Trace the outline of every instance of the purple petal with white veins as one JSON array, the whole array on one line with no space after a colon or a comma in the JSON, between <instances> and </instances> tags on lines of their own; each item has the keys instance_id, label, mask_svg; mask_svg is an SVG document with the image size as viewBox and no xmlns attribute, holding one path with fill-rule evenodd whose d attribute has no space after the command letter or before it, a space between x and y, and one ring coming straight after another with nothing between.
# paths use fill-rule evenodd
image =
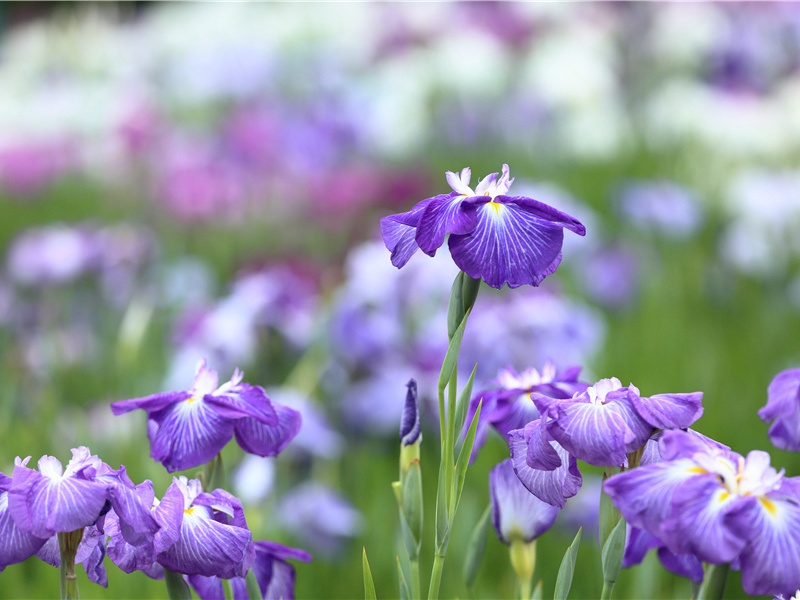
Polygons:
<instances>
[{"instance_id":1,"label":"purple petal with white veins","mask_svg":"<svg viewBox=\"0 0 800 600\"><path fill-rule=\"evenodd\" d=\"M0 511L0 571L7 565L18 563L25 560L36 553L45 543L46 539L35 536L22 530L17 526L8 509L8 495L7 491L12 479L0 473Z\"/></svg>"},{"instance_id":2,"label":"purple petal with white veins","mask_svg":"<svg viewBox=\"0 0 800 600\"><path fill-rule=\"evenodd\" d=\"M252 562L252 538L249 530L220 523L214 520L211 509L204 506L193 506L185 511L178 541L156 557L159 563L167 569L188 575L214 576L228 578L245 575Z\"/></svg>"},{"instance_id":3,"label":"purple petal with white veins","mask_svg":"<svg viewBox=\"0 0 800 600\"><path fill-rule=\"evenodd\" d=\"M567 499L576 495L581 486L582 478L574 458L567 454L565 450L559 446L555 445L556 450L561 457L562 465L557 469L549 471L544 471L531 468L527 462L527 446L522 430L510 431L510 449L515 473L526 488L539 499L552 505L561 508L565 506Z\"/></svg>"},{"instance_id":4,"label":"purple petal with white veins","mask_svg":"<svg viewBox=\"0 0 800 600\"><path fill-rule=\"evenodd\" d=\"M178 403L152 415L152 420L158 427L153 431L148 431L151 443L151 457L162 463L169 472L195 467L208 462L217 455L233 435L233 422L218 415L214 407L201 400L191 400Z\"/></svg>"},{"instance_id":5,"label":"purple petal with white veins","mask_svg":"<svg viewBox=\"0 0 800 600\"><path fill-rule=\"evenodd\" d=\"M252 419L243 419L235 422L235 431L236 439L241 448L247 452L261 456L277 456L297 434L302 424L302 418L299 412L286 406L275 404L274 407L278 417L278 424L274 426L269 426Z\"/></svg>"},{"instance_id":6,"label":"purple petal with white veins","mask_svg":"<svg viewBox=\"0 0 800 600\"><path fill-rule=\"evenodd\" d=\"M627 412L621 403L615 402L600 404L578 401L563 401L554 407L556 417L547 423L548 433L573 456L595 466L619 466L624 464L627 458L628 448L639 440L642 446L649 435L640 440L627 424Z\"/></svg>"},{"instance_id":7,"label":"purple petal with white veins","mask_svg":"<svg viewBox=\"0 0 800 600\"><path fill-rule=\"evenodd\" d=\"M660 455L665 460L674 460L678 458L691 458L695 453L728 455L730 449L726 446L693 430L684 431L678 430L665 430L661 435L658 442Z\"/></svg>"},{"instance_id":8,"label":"purple petal with white veins","mask_svg":"<svg viewBox=\"0 0 800 600\"><path fill-rule=\"evenodd\" d=\"M464 204L464 197L455 192L432 197L424 209L416 229L416 241L421 250L432 257L438 248L442 245L447 234L464 234L473 230L476 226L476 215L474 210Z\"/></svg>"},{"instance_id":9,"label":"purple petal with white veins","mask_svg":"<svg viewBox=\"0 0 800 600\"><path fill-rule=\"evenodd\" d=\"M713 474L691 478L674 490L672 498L672 515L662 523L659 536L674 553L693 553L702 561L716 564L729 563L738 556L755 533L748 524L757 518L758 500L753 496L741 496L728 494Z\"/></svg>"},{"instance_id":10,"label":"purple petal with white veins","mask_svg":"<svg viewBox=\"0 0 800 600\"><path fill-rule=\"evenodd\" d=\"M391 253L391 262L395 267L400 268L404 266L419 247L416 241L416 229L423 211L427 205L432 199L427 199L420 202L409 212L384 217L380 221L380 227L383 240L387 248Z\"/></svg>"},{"instance_id":11,"label":"purple petal with white veins","mask_svg":"<svg viewBox=\"0 0 800 600\"><path fill-rule=\"evenodd\" d=\"M709 477L689 459L681 459L674 461L656 462L616 474L606 480L603 488L629 524L648 531L657 536L662 522L670 516L672 511L672 497L675 489L693 477Z\"/></svg>"},{"instance_id":12,"label":"purple petal with white veins","mask_svg":"<svg viewBox=\"0 0 800 600\"><path fill-rule=\"evenodd\" d=\"M9 511L17 525L22 529L40 538L48 538L58 532L69 532L91 525L98 519L107 499L107 485L101 482L72 478L49 477L23 466L16 466L14 472L8 499Z\"/></svg>"},{"instance_id":13,"label":"purple petal with white veins","mask_svg":"<svg viewBox=\"0 0 800 600\"><path fill-rule=\"evenodd\" d=\"M748 522L742 522L740 526L752 529L755 535L739 558L742 576L742 586L749 595L783 595L788 598L800 588L800 554L797 550L800 545L800 507L797 496L792 501L776 500L770 496L759 498L755 519Z\"/></svg>"},{"instance_id":14,"label":"purple petal with white veins","mask_svg":"<svg viewBox=\"0 0 800 600\"><path fill-rule=\"evenodd\" d=\"M276 412L265 391L260 387L240 383L236 388L223 394L208 394L203 397L204 401L214 407L217 414L228 419L252 418L267 425L275 425L278 420Z\"/></svg>"},{"instance_id":15,"label":"purple petal with white veins","mask_svg":"<svg viewBox=\"0 0 800 600\"><path fill-rule=\"evenodd\" d=\"M82 563L88 579L92 582L100 585L103 587L108 587L108 580L106 571L103 560L105 556L105 546L101 543L97 543L91 553Z\"/></svg>"},{"instance_id":16,"label":"purple petal with white veins","mask_svg":"<svg viewBox=\"0 0 800 600\"><path fill-rule=\"evenodd\" d=\"M519 535L527 543L539 537L552 526L558 514L558 508L537 498L525 487L515 473L511 459L506 459L492 469L489 476L490 495L493 524L499 538L506 544L510 544L515 536Z\"/></svg>"},{"instance_id":17,"label":"purple petal with white veins","mask_svg":"<svg viewBox=\"0 0 800 600\"><path fill-rule=\"evenodd\" d=\"M502 434L507 440L508 434L511 430L523 428L529 423L539 419L540 413L526 392L522 389L515 399L505 406L505 410L498 411L499 415L495 416L492 423L496 430Z\"/></svg>"},{"instance_id":18,"label":"purple petal with white veins","mask_svg":"<svg viewBox=\"0 0 800 600\"><path fill-rule=\"evenodd\" d=\"M156 553L161 553L177 542L180 536L180 531L185 508L187 508L184 496L178 484L174 479L153 512L154 517L160 526L154 537L154 547Z\"/></svg>"},{"instance_id":19,"label":"purple petal with white veins","mask_svg":"<svg viewBox=\"0 0 800 600\"><path fill-rule=\"evenodd\" d=\"M111 404L111 409L114 415L120 415L138 409L142 409L148 412L148 414L162 410L171 405L185 400L191 397L190 393L186 391L178 391L174 392L159 393L139 398L115 402Z\"/></svg>"},{"instance_id":20,"label":"purple petal with white veins","mask_svg":"<svg viewBox=\"0 0 800 600\"><path fill-rule=\"evenodd\" d=\"M645 399L632 392L629 396L637 413L653 427L661 429L678 429L687 428L700 418L703 413L702 401L703 393L698 391L693 393L665 394L657 394Z\"/></svg>"}]
</instances>

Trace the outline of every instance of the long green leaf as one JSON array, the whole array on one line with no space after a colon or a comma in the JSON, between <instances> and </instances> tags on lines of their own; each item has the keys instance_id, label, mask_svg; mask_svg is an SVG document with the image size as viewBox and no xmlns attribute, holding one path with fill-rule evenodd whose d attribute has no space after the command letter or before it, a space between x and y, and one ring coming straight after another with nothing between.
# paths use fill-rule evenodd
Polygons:
<instances>
[{"instance_id":1,"label":"long green leaf","mask_svg":"<svg viewBox=\"0 0 800 600\"><path fill-rule=\"evenodd\" d=\"M247 573L245 580L246 585L246 589L248 596L248 600L263 600L259 585L255 575L251 568Z\"/></svg>"},{"instance_id":2,"label":"long green leaf","mask_svg":"<svg viewBox=\"0 0 800 600\"><path fill-rule=\"evenodd\" d=\"M554 600L566 600L572 584L579 545L581 540L582 528L579 529L573 541L568 548L561 562L557 576L554 595Z\"/></svg>"},{"instance_id":3,"label":"long green leaf","mask_svg":"<svg viewBox=\"0 0 800 600\"><path fill-rule=\"evenodd\" d=\"M396 562L398 577L399 588L399 592L400 600L412 600L412 596L407 582L403 572L402 566L399 557L396 557Z\"/></svg>"},{"instance_id":4,"label":"long green leaf","mask_svg":"<svg viewBox=\"0 0 800 600\"><path fill-rule=\"evenodd\" d=\"M454 515L460 499L466 476L466 472L469 465L482 406L482 400L478 405L465 438L464 443L459 453L455 468L457 476L456 491L452 500L451 513L449 514Z\"/></svg>"},{"instance_id":5,"label":"long green leaf","mask_svg":"<svg viewBox=\"0 0 800 600\"><path fill-rule=\"evenodd\" d=\"M487 543L489 525L491 513L491 504L485 510L473 530L468 543L464 565L463 576L465 584L469 589L475 581L484 554Z\"/></svg>"},{"instance_id":6,"label":"long green leaf","mask_svg":"<svg viewBox=\"0 0 800 600\"><path fill-rule=\"evenodd\" d=\"M441 368L438 385L438 389L441 394L449 382L453 372L457 367L458 356L460 351L460 347L465 329L469 311L465 315L455 332L450 342Z\"/></svg>"},{"instance_id":7,"label":"long green leaf","mask_svg":"<svg viewBox=\"0 0 800 600\"><path fill-rule=\"evenodd\" d=\"M457 405L455 420L457 432L463 430L464 423L471 398L474 381L477 369L477 363L476 363L465 386L460 393Z\"/></svg>"},{"instance_id":8,"label":"long green leaf","mask_svg":"<svg viewBox=\"0 0 800 600\"><path fill-rule=\"evenodd\" d=\"M610 589L615 584L620 571L621 567L625 544L626 532L626 521L620 520L614 528L603 546L601 551L603 576L606 584Z\"/></svg>"},{"instance_id":9,"label":"long green leaf","mask_svg":"<svg viewBox=\"0 0 800 600\"><path fill-rule=\"evenodd\" d=\"M366 549L363 547L362 562L365 596L365 600L376 600L376 594L372 575L367 557Z\"/></svg>"},{"instance_id":10,"label":"long green leaf","mask_svg":"<svg viewBox=\"0 0 800 600\"><path fill-rule=\"evenodd\" d=\"M448 335L448 339L452 339L455 332L462 321L464 316L463 279L465 275L463 271L459 271L452 285L449 299L447 317Z\"/></svg>"}]
</instances>

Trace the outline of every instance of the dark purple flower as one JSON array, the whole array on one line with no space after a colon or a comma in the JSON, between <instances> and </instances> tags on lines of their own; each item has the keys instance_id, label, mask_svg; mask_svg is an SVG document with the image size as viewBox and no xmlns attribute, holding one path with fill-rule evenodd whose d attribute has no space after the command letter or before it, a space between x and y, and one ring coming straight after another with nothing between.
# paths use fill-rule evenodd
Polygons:
<instances>
[{"instance_id":1,"label":"dark purple flower","mask_svg":"<svg viewBox=\"0 0 800 600\"><path fill-rule=\"evenodd\" d=\"M773 445L781 449L791 451L800 451L800 369L795 368L782 371L775 376L768 387L768 395L767 404L758 411L759 417L766 422L772 421L768 434Z\"/></svg>"},{"instance_id":2,"label":"dark purple flower","mask_svg":"<svg viewBox=\"0 0 800 600\"><path fill-rule=\"evenodd\" d=\"M473 191L469 186L471 171L467 167L459 174L447 172L447 180L454 192L422 200L409 212L386 217L381 220L381 230L385 244L392 254L392 265L403 267L418 248L432 257L449 234L448 244L455 264L474 279L482 279L490 286L499 289L506 285L513 288L528 284L536 286L548 275L554 272L560 263L564 227L580 235L585 235L585 228L578 220L545 204L527 197L506 195L513 180L509 176L508 166L504 164L501 176L494 172L481 180Z\"/></svg>"},{"instance_id":3,"label":"dark purple flower","mask_svg":"<svg viewBox=\"0 0 800 600\"><path fill-rule=\"evenodd\" d=\"M622 567L631 567L641 563L648 551L652 549L657 549L657 554L660 561L667 570L677 575L688 578L698 584L702 582L704 575L702 562L693 554L689 553L677 554L668 549L659 538L644 530L628 525L628 535L622 563Z\"/></svg>"},{"instance_id":4,"label":"dark purple flower","mask_svg":"<svg viewBox=\"0 0 800 600\"><path fill-rule=\"evenodd\" d=\"M401 419L400 435L402 444L406 446L413 444L420 438L421 434L420 411L416 380L412 379L407 384L408 389Z\"/></svg>"},{"instance_id":5,"label":"dark purple flower","mask_svg":"<svg viewBox=\"0 0 800 600\"><path fill-rule=\"evenodd\" d=\"M219 386L216 372L206 367L205 361L200 361L192 387L187 391L167 392L140 398L112 403L112 410L116 416L137 409L147 410L148 415L148 434L151 444L151 456L163 464L170 472L202 465L214 458L234 435L240 446L248 452L262 456L277 455L299 431L301 421L299 413L287 407L273 405L262 388L242 382L242 373L236 370L231 380Z\"/></svg>"},{"instance_id":6,"label":"dark purple flower","mask_svg":"<svg viewBox=\"0 0 800 600\"><path fill-rule=\"evenodd\" d=\"M630 525L646 530L659 539L674 554L692 554L702 561L717 564L737 562L741 568L743 589L749 594L793 594L800 586L800 555L793 551L800 543L800 478L786 478L769 465L768 453L753 451L744 457L687 432L670 431L664 433L659 443L663 460L614 475L605 482L605 489Z\"/></svg>"},{"instance_id":7,"label":"dark purple flower","mask_svg":"<svg viewBox=\"0 0 800 600\"><path fill-rule=\"evenodd\" d=\"M558 514L558 508L535 497L520 481L514 471L511 459L506 459L492 469L489 476L489 485L493 525L500 540L509 545L516 538L528 543L539 537L552 526Z\"/></svg>"}]
</instances>

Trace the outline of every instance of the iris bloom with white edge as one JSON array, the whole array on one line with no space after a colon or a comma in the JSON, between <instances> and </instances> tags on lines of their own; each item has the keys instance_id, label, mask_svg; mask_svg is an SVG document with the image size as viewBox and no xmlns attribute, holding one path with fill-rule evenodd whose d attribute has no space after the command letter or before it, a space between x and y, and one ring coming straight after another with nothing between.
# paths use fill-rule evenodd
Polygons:
<instances>
[{"instance_id":1,"label":"iris bloom with white edge","mask_svg":"<svg viewBox=\"0 0 800 600\"><path fill-rule=\"evenodd\" d=\"M408 212L384 217L381 221L381 230L384 241L391 254L392 264L399 268L405 265L418 248L432 257L449 234L448 244L454 261L459 268L474 279L482 279L490 286L499 289L506 285L513 288L528 284L536 286L548 275L554 272L560 263L564 228L585 236L585 228L578 220L543 203L528 197L507 195L513 180L509 176L509 165L503 165L502 174L493 173L482 179L474 189L469 187L471 169L465 168L458 174L447 171L446 178L453 191L423 200Z\"/></svg>"},{"instance_id":2,"label":"iris bloom with white edge","mask_svg":"<svg viewBox=\"0 0 800 600\"><path fill-rule=\"evenodd\" d=\"M263 388L242 382L243 375L237 368L230 381L218 386L218 374L207 367L202 359L198 365L192 387L187 391L165 392L144 397L112 403L111 408L116 416L141 408L148 412L148 434L151 444L151 456L165 466L170 472L199 466L212 460L234 435L242 448L247 452L261 456L276 456L300 430L301 414L290 408L272 403Z\"/></svg>"},{"instance_id":3,"label":"iris bloom with white edge","mask_svg":"<svg viewBox=\"0 0 800 600\"><path fill-rule=\"evenodd\" d=\"M715 564L737 563L741 570L743 589L750 595L790 595L800 588L800 555L796 550L800 545L800 477L788 478L770 466L770 457L766 452L752 451L745 457L731 451L700 442L697 437L682 431L665 431L659 442L660 453L665 460L622 472L609 478L603 486L628 523L645 530L659 538L673 553L692 553L702 561Z\"/></svg>"}]
</instances>

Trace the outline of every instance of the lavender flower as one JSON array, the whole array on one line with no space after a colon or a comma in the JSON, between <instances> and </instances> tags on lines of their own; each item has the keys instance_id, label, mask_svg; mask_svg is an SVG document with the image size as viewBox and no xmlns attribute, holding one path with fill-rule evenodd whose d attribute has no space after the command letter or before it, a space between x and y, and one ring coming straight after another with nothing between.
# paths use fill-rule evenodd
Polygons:
<instances>
[{"instance_id":1,"label":"lavender flower","mask_svg":"<svg viewBox=\"0 0 800 600\"><path fill-rule=\"evenodd\" d=\"M237 369L230 381L219 386L217 373L207 367L202 359L198 365L192 387L187 391L166 392L140 398L112 403L112 410L116 416L140 408L148 412L148 434L151 444L151 456L163 464L170 472L202 465L215 457L233 436L245 451L262 456L277 455L300 430L300 414L290 408L272 404L262 388L242 382L242 373Z\"/></svg>"},{"instance_id":2,"label":"lavender flower","mask_svg":"<svg viewBox=\"0 0 800 600\"><path fill-rule=\"evenodd\" d=\"M536 539L552 526L558 514L558 508L540 500L530 493L515 475L511 459L505 459L491 470L489 478L490 495L493 525L500 540L508 545L516 538L528 543Z\"/></svg>"},{"instance_id":3,"label":"lavender flower","mask_svg":"<svg viewBox=\"0 0 800 600\"><path fill-rule=\"evenodd\" d=\"M792 451L800 451L800 369L795 368L782 371L775 376L768 387L768 395L767 404L758 411L759 417L766 422L772 421L768 434L773 445L780 449Z\"/></svg>"},{"instance_id":4,"label":"lavender flower","mask_svg":"<svg viewBox=\"0 0 800 600\"><path fill-rule=\"evenodd\" d=\"M644 529L659 539L675 554L691 553L702 561L717 564L737 562L742 571L742 586L747 594L793 594L800 586L800 555L790 550L800 543L800 478L788 478L770 466L769 454L754 450L745 457L706 442L688 432L670 431L664 433L659 443L664 461L642 466L613 476L606 481L605 489L630 525Z\"/></svg>"},{"instance_id":5,"label":"lavender flower","mask_svg":"<svg viewBox=\"0 0 800 600\"><path fill-rule=\"evenodd\" d=\"M467 167L459 174L447 171L447 180L454 191L422 200L409 212L386 217L381 220L381 230L385 244L392 254L392 264L399 268L405 265L418 248L432 257L442 245L446 235L450 235L448 243L455 264L474 279L483 279L490 286L499 289L506 285L513 288L528 284L536 286L560 264L564 227L580 235L586 235L584 226L572 217L536 200L522 196L507 196L511 183L508 166L504 165L500 177L496 172L481 180L473 191L469 186L471 171Z\"/></svg>"},{"instance_id":6,"label":"lavender flower","mask_svg":"<svg viewBox=\"0 0 800 600\"><path fill-rule=\"evenodd\" d=\"M45 544L46 538L36 536L20 528L15 522L9 510L8 503L8 492L12 483L12 478L0 472L0 573L8 565L23 561L33 555ZM22 462L17 458L17 465Z\"/></svg>"}]
</instances>

